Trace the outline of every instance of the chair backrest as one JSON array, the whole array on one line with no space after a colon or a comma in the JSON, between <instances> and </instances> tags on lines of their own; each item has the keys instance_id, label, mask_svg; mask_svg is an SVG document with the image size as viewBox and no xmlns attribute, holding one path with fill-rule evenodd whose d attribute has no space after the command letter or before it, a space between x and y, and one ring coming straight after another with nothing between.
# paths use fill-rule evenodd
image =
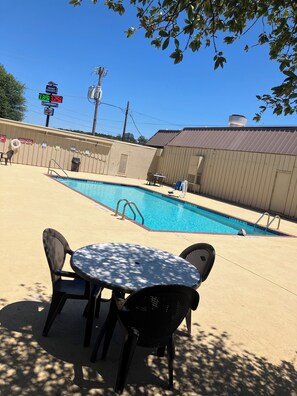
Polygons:
<instances>
[{"instance_id":1,"label":"chair backrest","mask_svg":"<svg viewBox=\"0 0 297 396\"><path fill-rule=\"evenodd\" d=\"M176 190L181 190L182 184L182 180L180 180L176 182L174 188Z\"/></svg>"},{"instance_id":2,"label":"chair backrest","mask_svg":"<svg viewBox=\"0 0 297 396\"><path fill-rule=\"evenodd\" d=\"M152 172L148 172L147 175L147 179L146 180L150 182L153 181L153 173Z\"/></svg>"},{"instance_id":3,"label":"chair backrest","mask_svg":"<svg viewBox=\"0 0 297 396\"><path fill-rule=\"evenodd\" d=\"M48 228L43 231L43 244L51 274L52 282L54 282L60 279L60 276L54 273L54 271L62 269L65 262L65 258L67 253L71 255L73 252L70 248L68 243L62 234L55 230L50 228Z\"/></svg>"},{"instance_id":4,"label":"chair backrest","mask_svg":"<svg viewBox=\"0 0 297 396\"><path fill-rule=\"evenodd\" d=\"M189 262L197 268L201 275L202 283L206 280L211 270L215 260L215 250L213 246L209 244L205 243L198 243L190 246L185 249L180 255L181 257Z\"/></svg>"},{"instance_id":5,"label":"chair backrest","mask_svg":"<svg viewBox=\"0 0 297 396\"><path fill-rule=\"evenodd\" d=\"M190 309L195 310L199 302L199 295L196 290L186 286L180 285L157 285L159 286L148 287L132 293L125 301L122 308L119 313L120 320L125 327L135 329L139 332L138 345L149 347L154 347L163 346L167 344L174 331L178 328Z\"/></svg>"}]
</instances>

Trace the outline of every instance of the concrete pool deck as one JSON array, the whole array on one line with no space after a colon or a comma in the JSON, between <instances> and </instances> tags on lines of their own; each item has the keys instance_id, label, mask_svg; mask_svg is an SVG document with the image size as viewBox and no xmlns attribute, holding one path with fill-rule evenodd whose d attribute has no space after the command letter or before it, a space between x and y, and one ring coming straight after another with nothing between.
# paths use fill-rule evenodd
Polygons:
<instances>
[{"instance_id":1,"label":"concrete pool deck","mask_svg":"<svg viewBox=\"0 0 297 396\"><path fill-rule=\"evenodd\" d=\"M133 360L124 395L180 394L185 395L240 395L253 394L296 395L297 383L297 262L297 239L293 237L249 237L178 233L150 232L127 220L121 221L109 211L92 201L45 176L47 169L14 164L0 167L1 188L0 193L1 243L0 247L1 267L0 300L2 309L0 313L1 332L0 395L101 395L112 394L117 368L117 361L121 343L120 330L115 334L110 352L105 361L89 362L91 348L82 348L84 324L81 314L84 305L79 302L68 302L54 324L47 338L41 336L51 293L50 276L41 241L42 230L48 227L56 228L65 236L73 250L85 245L100 242L127 242L146 245L179 254L185 247L197 242L208 242L216 248L216 260L209 278L199 289L200 305L193 315L193 335L191 339L183 334L184 323L177 336L177 353L175 365L175 392L165 391L167 378L166 359L149 355L147 350L139 348ZM200 196L188 193L185 200L252 222L256 221L261 213ZM167 194L168 187L147 186L145 181L118 177L69 172L69 176L138 185ZM297 223L281 219L280 231L297 237ZM103 304L102 313L96 325L100 327L107 309Z\"/></svg>"}]
</instances>

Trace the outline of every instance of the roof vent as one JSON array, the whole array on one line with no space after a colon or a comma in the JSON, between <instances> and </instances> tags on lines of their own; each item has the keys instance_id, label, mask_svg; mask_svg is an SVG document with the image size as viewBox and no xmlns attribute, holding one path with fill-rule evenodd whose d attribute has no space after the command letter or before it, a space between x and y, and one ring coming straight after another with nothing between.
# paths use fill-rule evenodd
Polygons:
<instances>
[{"instance_id":1,"label":"roof vent","mask_svg":"<svg viewBox=\"0 0 297 396\"><path fill-rule=\"evenodd\" d=\"M245 116L241 115L234 114L229 116L229 127L233 128L240 127L245 127L247 123L247 118Z\"/></svg>"}]
</instances>

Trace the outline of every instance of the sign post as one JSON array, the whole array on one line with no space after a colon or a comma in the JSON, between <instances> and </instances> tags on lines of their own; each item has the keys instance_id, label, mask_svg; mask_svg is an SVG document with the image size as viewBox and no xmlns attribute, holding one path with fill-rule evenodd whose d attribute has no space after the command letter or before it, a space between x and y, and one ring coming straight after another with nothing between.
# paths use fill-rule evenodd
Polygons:
<instances>
[{"instance_id":1,"label":"sign post","mask_svg":"<svg viewBox=\"0 0 297 396\"><path fill-rule=\"evenodd\" d=\"M57 84L52 81L50 81L46 86L45 93L39 93L39 100L41 100L41 105L46 106L44 109L44 113L46 116L46 121L45 126L48 127L49 123L49 118L54 115L54 107L58 107L60 103L64 102L63 101L63 97L58 95L57 96L58 90Z\"/></svg>"}]
</instances>

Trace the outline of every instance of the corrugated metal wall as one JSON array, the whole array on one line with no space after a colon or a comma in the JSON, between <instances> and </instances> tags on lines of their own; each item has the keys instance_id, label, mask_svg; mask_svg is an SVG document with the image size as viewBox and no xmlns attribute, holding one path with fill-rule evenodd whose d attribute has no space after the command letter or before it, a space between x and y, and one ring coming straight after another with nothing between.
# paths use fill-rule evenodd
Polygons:
<instances>
[{"instance_id":1,"label":"corrugated metal wall","mask_svg":"<svg viewBox=\"0 0 297 396\"><path fill-rule=\"evenodd\" d=\"M168 184L174 184L177 180L186 179L191 156L196 155L205 157L200 189L200 193L265 211L274 211L289 217L297 218L297 157L288 155L264 154L234 151L173 147L166 146L158 163L158 172L165 175ZM284 186L282 191L276 191L280 186ZM282 185L281 181L282 176L286 176ZM277 175L280 182L276 183Z\"/></svg>"},{"instance_id":2,"label":"corrugated metal wall","mask_svg":"<svg viewBox=\"0 0 297 396\"><path fill-rule=\"evenodd\" d=\"M21 139L22 143L20 148L13 157L12 162L21 164L48 167L51 159L55 160L64 170L71 170L73 157L80 159L79 171L90 173L114 175L118 175L135 178L145 179L149 168L153 160L156 150L155 148L144 146L113 140L84 135L71 132L16 122L9 120L0 119L0 151L5 152L9 150L10 142L13 138ZM124 154L126 161L125 172L120 172L120 159ZM50 167L58 168L53 161Z\"/></svg>"}]
</instances>

